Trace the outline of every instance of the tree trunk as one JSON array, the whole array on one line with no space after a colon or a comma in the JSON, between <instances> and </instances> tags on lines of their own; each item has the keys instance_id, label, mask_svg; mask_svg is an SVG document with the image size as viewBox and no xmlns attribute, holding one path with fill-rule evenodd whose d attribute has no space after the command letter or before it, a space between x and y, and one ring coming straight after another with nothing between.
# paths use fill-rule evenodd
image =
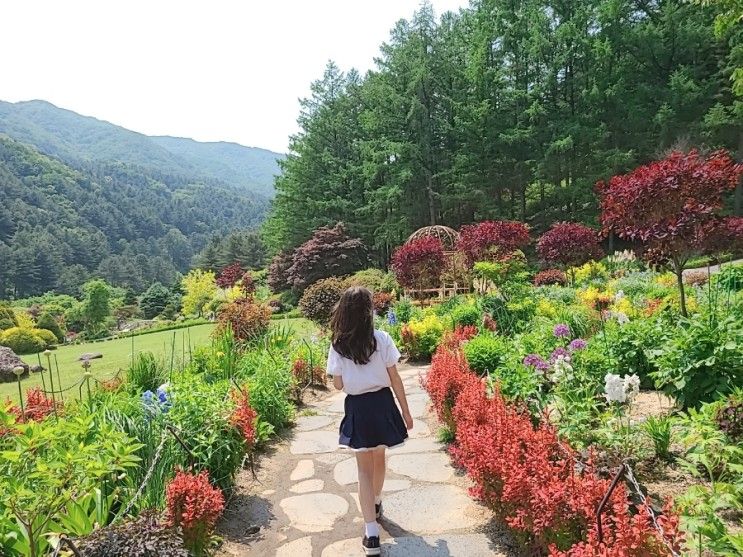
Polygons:
<instances>
[{"instance_id":1,"label":"tree trunk","mask_svg":"<svg viewBox=\"0 0 743 557\"><path fill-rule=\"evenodd\" d=\"M427 174L427 185L426 187L428 200L429 218L429 225L436 225L436 220L434 200L433 185L433 179L430 170Z\"/></svg>"},{"instance_id":2,"label":"tree trunk","mask_svg":"<svg viewBox=\"0 0 743 557\"><path fill-rule=\"evenodd\" d=\"M674 261L674 266L677 278L677 282L679 290L680 296L680 303L681 313L683 317L688 317L686 305L686 301L685 290L683 280L683 266L678 262Z\"/></svg>"}]
</instances>

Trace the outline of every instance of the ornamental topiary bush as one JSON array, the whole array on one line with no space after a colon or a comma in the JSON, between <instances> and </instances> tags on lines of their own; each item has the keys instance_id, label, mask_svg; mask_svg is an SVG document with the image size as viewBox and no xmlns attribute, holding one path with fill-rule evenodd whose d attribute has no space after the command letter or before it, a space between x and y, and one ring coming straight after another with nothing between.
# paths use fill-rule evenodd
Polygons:
<instances>
[{"instance_id":1,"label":"ornamental topiary bush","mask_svg":"<svg viewBox=\"0 0 743 557\"><path fill-rule=\"evenodd\" d=\"M299 308L303 315L309 319L325 327L329 323L333 309L346 289L346 281L337 277L331 277L320 280L308 287L303 294L299 302Z\"/></svg>"},{"instance_id":2,"label":"ornamental topiary bush","mask_svg":"<svg viewBox=\"0 0 743 557\"><path fill-rule=\"evenodd\" d=\"M37 329L32 329L33 333L44 341L45 345L48 347L58 344L58 340L54 333L46 329Z\"/></svg>"},{"instance_id":3,"label":"ornamental topiary bush","mask_svg":"<svg viewBox=\"0 0 743 557\"><path fill-rule=\"evenodd\" d=\"M0 302L0 331L1 331L17 326L18 324L15 313L12 308Z\"/></svg>"},{"instance_id":4,"label":"ornamental topiary bush","mask_svg":"<svg viewBox=\"0 0 743 557\"><path fill-rule=\"evenodd\" d=\"M530 242L529 229L526 224L516 221L486 221L473 225L466 225L461 228L456 248L465 255L467 262L471 266L477 261L489 261L498 260L514 251L524 249Z\"/></svg>"},{"instance_id":5,"label":"ornamental topiary bush","mask_svg":"<svg viewBox=\"0 0 743 557\"><path fill-rule=\"evenodd\" d=\"M451 320L454 326L476 326L480 324L481 320L481 312L476 305L468 303L455 306L450 313Z\"/></svg>"},{"instance_id":6,"label":"ornamental topiary bush","mask_svg":"<svg viewBox=\"0 0 743 557\"><path fill-rule=\"evenodd\" d=\"M236 340L240 342L250 342L262 337L268 329L270 322L271 310L268 306L258 302L252 298L240 298L230 303L226 304L220 309L216 334L221 334L229 327Z\"/></svg>"},{"instance_id":7,"label":"ornamental topiary bush","mask_svg":"<svg viewBox=\"0 0 743 557\"><path fill-rule=\"evenodd\" d=\"M39 334L37 334L37 330L33 329L18 327L13 327L4 331L0 335L0 345L8 347L16 353L20 355L37 353L42 351L46 348L47 344Z\"/></svg>"},{"instance_id":8,"label":"ornamental topiary bush","mask_svg":"<svg viewBox=\"0 0 743 557\"><path fill-rule=\"evenodd\" d=\"M47 330L52 332L56 338L56 342L60 343L64 342L64 332L55 318L50 313L42 313L37 320L36 325L37 328Z\"/></svg>"},{"instance_id":9,"label":"ornamental topiary bush","mask_svg":"<svg viewBox=\"0 0 743 557\"><path fill-rule=\"evenodd\" d=\"M504 339L496 335L488 334L483 334L477 336L465 343L463 349L469 363L471 370L481 376L493 372L504 363L508 352L508 346Z\"/></svg>"}]
</instances>

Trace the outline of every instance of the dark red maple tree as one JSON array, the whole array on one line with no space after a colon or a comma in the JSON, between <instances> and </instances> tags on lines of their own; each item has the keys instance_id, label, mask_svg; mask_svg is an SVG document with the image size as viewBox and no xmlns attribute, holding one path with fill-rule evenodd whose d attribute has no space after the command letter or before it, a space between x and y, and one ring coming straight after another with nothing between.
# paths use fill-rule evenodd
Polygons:
<instances>
[{"instance_id":1,"label":"dark red maple tree","mask_svg":"<svg viewBox=\"0 0 743 557\"><path fill-rule=\"evenodd\" d=\"M646 260L655 264L669 263L677 276L682 315L687 316L685 293L682 275L689 258L702 251L705 235L711 232L722 208L724 192L733 190L743 170L743 166L735 163L725 151L717 151L705 157L694 150L687 153L674 152L664 159L642 166L627 174L613 177L607 182L599 182L596 187L601 197L601 222L605 233L612 232L620 238L640 244Z\"/></svg>"},{"instance_id":2,"label":"dark red maple tree","mask_svg":"<svg viewBox=\"0 0 743 557\"><path fill-rule=\"evenodd\" d=\"M217 286L224 289L230 288L233 286L242 278L244 271L241 267L240 263L235 262L223 268L216 279Z\"/></svg>"},{"instance_id":3,"label":"dark red maple tree","mask_svg":"<svg viewBox=\"0 0 743 557\"><path fill-rule=\"evenodd\" d=\"M472 265L478 261L498 259L507 255L518 249L522 249L530 243L529 229L526 224L516 221L484 221L477 224L463 226L460 230L460 234L457 244L457 249L466 255L468 264Z\"/></svg>"},{"instance_id":4,"label":"dark red maple tree","mask_svg":"<svg viewBox=\"0 0 743 557\"><path fill-rule=\"evenodd\" d=\"M412 240L401 246L394 252L391 265L398 281L404 288L421 288L437 286L442 272L445 266L445 257L442 242L437 238L430 236Z\"/></svg>"},{"instance_id":5,"label":"dark red maple tree","mask_svg":"<svg viewBox=\"0 0 743 557\"><path fill-rule=\"evenodd\" d=\"M540 237L537 244L537 251L541 259L548 264L559 265L568 268L581 265L591 260L598 260L605 255L600 245L599 233L594 229L579 223L559 222L554 224L551 228Z\"/></svg>"}]
</instances>

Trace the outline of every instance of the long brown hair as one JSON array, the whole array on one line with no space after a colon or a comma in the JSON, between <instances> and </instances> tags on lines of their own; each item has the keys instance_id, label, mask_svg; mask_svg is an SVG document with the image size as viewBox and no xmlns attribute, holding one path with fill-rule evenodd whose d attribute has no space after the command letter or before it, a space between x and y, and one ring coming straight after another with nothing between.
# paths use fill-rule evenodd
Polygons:
<instances>
[{"instance_id":1,"label":"long brown hair","mask_svg":"<svg viewBox=\"0 0 743 557\"><path fill-rule=\"evenodd\" d=\"M363 365L369 362L377 347L376 339L374 334L372 294L368 289L358 286L354 286L345 291L334 309L331 321L332 339L332 345L336 352L342 356L352 360L357 364Z\"/></svg>"}]
</instances>

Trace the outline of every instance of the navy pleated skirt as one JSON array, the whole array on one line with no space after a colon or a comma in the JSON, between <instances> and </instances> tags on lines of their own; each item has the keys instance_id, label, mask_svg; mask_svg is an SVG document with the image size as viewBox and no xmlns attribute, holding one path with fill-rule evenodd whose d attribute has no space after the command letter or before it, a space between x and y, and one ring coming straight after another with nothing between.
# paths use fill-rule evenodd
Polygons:
<instances>
[{"instance_id":1,"label":"navy pleated skirt","mask_svg":"<svg viewBox=\"0 0 743 557\"><path fill-rule=\"evenodd\" d=\"M340 426L339 445L343 448L359 451L373 450L380 447L390 448L403 444L408 435L403 419L394 399L391 389L387 387L377 391L355 395L347 395L344 402L345 414Z\"/></svg>"}]
</instances>

